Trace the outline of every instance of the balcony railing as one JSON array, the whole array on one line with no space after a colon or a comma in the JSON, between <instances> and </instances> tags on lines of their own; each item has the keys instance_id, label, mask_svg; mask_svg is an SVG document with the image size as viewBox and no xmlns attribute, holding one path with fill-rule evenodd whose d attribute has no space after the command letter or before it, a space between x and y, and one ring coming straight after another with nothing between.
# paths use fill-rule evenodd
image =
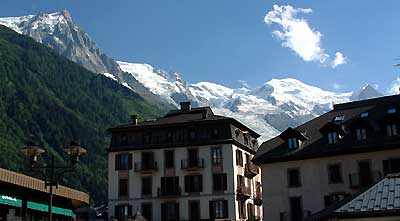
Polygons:
<instances>
[{"instance_id":1,"label":"balcony railing","mask_svg":"<svg viewBox=\"0 0 400 221\"><path fill-rule=\"evenodd\" d=\"M158 167L157 166L157 162L146 162L148 163L140 162L136 162L134 165L134 171L137 172L148 172L157 171Z\"/></svg>"},{"instance_id":2,"label":"balcony railing","mask_svg":"<svg viewBox=\"0 0 400 221\"><path fill-rule=\"evenodd\" d=\"M262 205L262 194L260 192L256 192L254 196L254 204L260 206Z\"/></svg>"},{"instance_id":3,"label":"balcony railing","mask_svg":"<svg viewBox=\"0 0 400 221\"><path fill-rule=\"evenodd\" d=\"M245 164L245 176L250 179L259 174L259 167L256 165L250 162Z\"/></svg>"},{"instance_id":4,"label":"balcony railing","mask_svg":"<svg viewBox=\"0 0 400 221\"><path fill-rule=\"evenodd\" d=\"M189 170L202 169L204 168L204 159L192 159L188 160L182 160L181 163L181 169Z\"/></svg>"},{"instance_id":5,"label":"balcony railing","mask_svg":"<svg viewBox=\"0 0 400 221\"><path fill-rule=\"evenodd\" d=\"M236 191L238 200L246 200L250 198L251 194L251 188L249 187L244 186L241 186L237 187Z\"/></svg>"},{"instance_id":6,"label":"balcony railing","mask_svg":"<svg viewBox=\"0 0 400 221\"><path fill-rule=\"evenodd\" d=\"M370 171L370 173L360 174L362 173L355 173L349 174L349 178L350 188L362 188L370 185L378 181L382 178L382 174L378 171Z\"/></svg>"},{"instance_id":7,"label":"balcony railing","mask_svg":"<svg viewBox=\"0 0 400 221\"><path fill-rule=\"evenodd\" d=\"M157 194L158 192L158 197L167 198L173 197L177 197L181 195L181 187L177 187L171 190L167 190L162 188L158 188Z\"/></svg>"}]
</instances>

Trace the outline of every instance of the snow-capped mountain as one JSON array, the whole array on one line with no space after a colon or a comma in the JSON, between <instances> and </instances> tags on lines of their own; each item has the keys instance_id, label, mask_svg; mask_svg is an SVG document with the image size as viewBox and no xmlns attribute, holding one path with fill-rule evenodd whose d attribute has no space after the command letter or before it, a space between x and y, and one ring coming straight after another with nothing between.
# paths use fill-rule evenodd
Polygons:
<instances>
[{"instance_id":1,"label":"snow-capped mountain","mask_svg":"<svg viewBox=\"0 0 400 221\"><path fill-rule=\"evenodd\" d=\"M0 18L0 24L7 26L20 34L29 35L34 39L54 49L60 54L69 59L96 73L100 73L109 78L116 81L146 98L153 100L161 105L179 106L179 102L190 100L194 106L211 106L215 113L235 118L261 134L261 141L268 139L290 126L294 127L331 109L333 104L374 97L382 95L373 87L368 85L353 93L336 93L323 90L317 87L308 85L296 79L273 79L255 88L249 88L245 86L240 88L230 88L219 84L208 82L202 82L187 84L178 73L172 73L155 68L148 64L132 63L114 60L106 55L101 53L90 36L79 28L77 24L73 22L71 16L65 9L59 12L48 14L31 15L19 17Z\"/></svg>"},{"instance_id":2,"label":"snow-capped mountain","mask_svg":"<svg viewBox=\"0 0 400 221\"><path fill-rule=\"evenodd\" d=\"M73 21L69 11L63 10L58 12L47 14L42 13L37 15L30 15L19 17L14 17L0 18L0 24L10 28L21 34L28 35L37 41L46 45L52 48L65 57L75 62L96 73L102 73L106 72L111 73L117 73L121 71L118 65L110 58L100 52L95 43L89 35L78 27L78 25Z\"/></svg>"},{"instance_id":3,"label":"snow-capped mountain","mask_svg":"<svg viewBox=\"0 0 400 221\"><path fill-rule=\"evenodd\" d=\"M200 82L192 84L186 84L177 73L171 74L165 71L158 70L147 64L140 64L117 61L122 70L131 74L142 84L152 92L173 105L178 106L179 102L184 101L191 100L193 104L201 106L210 105L217 114L229 116L233 117L262 134L261 140L267 139L275 135L290 126L293 127L322 114L331 109L333 104L380 96L383 96L372 87L367 85L355 93L336 93L323 90L317 87L308 85L298 80L289 78L285 79L273 79L260 86L253 89L245 88L231 88L211 82Z\"/></svg>"}]
</instances>

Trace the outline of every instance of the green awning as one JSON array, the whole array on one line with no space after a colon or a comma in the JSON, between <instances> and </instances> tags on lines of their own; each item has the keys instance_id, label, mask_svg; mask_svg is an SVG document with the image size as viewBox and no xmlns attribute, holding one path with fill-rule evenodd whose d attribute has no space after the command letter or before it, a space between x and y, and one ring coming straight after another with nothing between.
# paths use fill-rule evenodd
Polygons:
<instances>
[{"instance_id":1,"label":"green awning","mask_svg":"<svg viewBox=\"0 0 400 221\"><path fill-rule=\"evenodd\" d=\"M5 195L0 195L0 204L3 204L18 207L22 207L22 200L12 197ZM72 210L53 206L51 211L55 214L63 215L65 216L69 216L75 219L76 217ZM28 201L27 204L27 208L39 211L46 212L48 211L48 205Z\"/></svg>"},{"instance_id":2,"label":"green awning","mask_svg":"<svg viewBox=\"0 0 400 221\"><path fill-rule=\"evenodd\" d=\"M20 199L16 199L16 198L5 195L0 195L0 203L3 204L17 207L21 207L22 205L22 201Z\"/></svg>"}]
</instances>

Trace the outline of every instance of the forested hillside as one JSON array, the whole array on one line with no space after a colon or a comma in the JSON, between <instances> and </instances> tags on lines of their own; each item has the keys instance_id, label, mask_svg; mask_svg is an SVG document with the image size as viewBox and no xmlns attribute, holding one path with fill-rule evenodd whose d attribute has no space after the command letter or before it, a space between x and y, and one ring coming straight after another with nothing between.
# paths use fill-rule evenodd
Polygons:
<instances>
[{"instance_id":1,"label":"forested hillside","mask_svg":"<svg viewBox=\"0 0 400 221\"><path fill-rule=\"evenodd\" d=\"M56 155L58 163L62 163L61 157L66 157L62 149L72 140L80 141L81 145L88 150L87 156L83 158L77 173L67 175L61 183L90 192L92 198L96 201L106 200L107 186L107 154L105 150L109 142L109 135L106 130L109 127L128 122L130 114L137 114L144 118L153 118L161 114L165 111L155 104L150 104L141 97L118 83L101 75L97 75L58 55L52 50L28 37L20 35L4 26L0 26L0 167L16 171L24 171L23 160L19 150L28 140L33 140L47 150L44 158L49 157L49 152Z\"/></svg>"}]
</instances>

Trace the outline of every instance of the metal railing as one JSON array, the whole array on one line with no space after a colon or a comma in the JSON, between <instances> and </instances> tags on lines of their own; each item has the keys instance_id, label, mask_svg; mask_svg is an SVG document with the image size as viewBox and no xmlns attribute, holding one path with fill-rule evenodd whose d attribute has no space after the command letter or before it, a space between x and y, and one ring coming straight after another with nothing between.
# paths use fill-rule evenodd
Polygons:
<instances>
[{"instance_id":1,"label":"metal railing","mask_svg":"<svg viewBox=\"0 0 400 221\"><path fill-rule=\"evenodd\" d=\"M360 188L368 186L378 181L382 178L382 176L381 172L377 171L370 171L370 173L355 173L349 174L349 180L350 188Z\"/></svg>"},{"instance_id":2,"label":"metal railing","mask_svg":"<svg viewBox=\"0 0 400 221\"><path fill-rule=\"evenodd\" d=\"M183 160L181 162L181 169L200 169L204 168L204 159L199 158L197 159L193 159L187 160L189 159Z\"/></svg>"},{"instance_id":3,"label":"metal railing","mask_svg":"<svg viewBox=\"0 0 400 221\"><path fill-rule=\"evenodd\" d=\"M158 169L157 162L136 162L134 165L134 171L137 172L152 171L156 171Z\"/></svg>"}]
</instances>

